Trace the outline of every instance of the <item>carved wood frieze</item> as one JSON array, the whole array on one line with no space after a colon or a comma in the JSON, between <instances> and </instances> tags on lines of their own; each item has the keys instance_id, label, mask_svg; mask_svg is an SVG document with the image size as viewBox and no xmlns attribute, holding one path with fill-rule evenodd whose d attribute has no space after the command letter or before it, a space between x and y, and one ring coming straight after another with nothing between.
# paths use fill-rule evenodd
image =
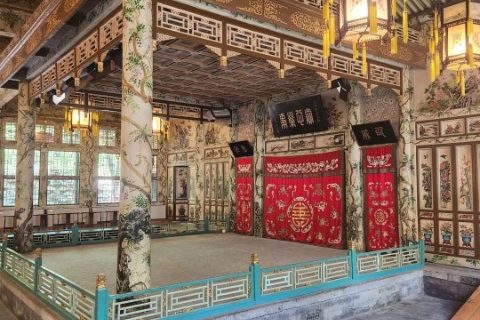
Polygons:
<instances>
[{"instance_id":1,"label":"carved wood frieze","mask_svg":"<svg viewBox=\"0 0 480 320\"><path fill-rule=\"evenodd\" d=\"M250 0L246 1L242 0L204 0L207 2L232 11L254 17L259 20L271 23L289 29L301 32L321 39L324 28L321 7L321 1L313 0L309 1L301 0L294 1L288 0ZM369 54L421 68L426 68L426 55L427 51L425 39L419 36L419 32L410 28L409 44L405 44L400 40L398 44L398 54L390 55L390 46L377 42L369 43L368 50ZM350 43L342 43L350 48ZM338 6L333 6L335 12Z\"/></svg>"},{"instance_id":2,"label":"carved wood frieze","mask_svg":"<svg viewBox=\"0 0 480 320\"><path fill-rule=\"evenodd\" d=\"M61 28L64 24L87 0L44 0L40 4L20 30L15 36L0 56L0 85L3 85L13 74L19 70L30 57L34 55L47 40L57 31Z\"/></svg>"},{"instance_id":3,"label":"carved wood frieze","mask_svg":"<svg viewBox=\"0 0 480 320\"><path fill-rule=\"evenodd\" d=\"M324 59L321 45L304 41L232 19L214 14L169 0L156 0L153 14L155 19L153 29L157 41L172 38L189 40L208 46L222 55L229 56L240 53L254 57L263 58L279 68L285 69L296 67L312 70L322 75L327 81L342 77L360 81L370 88L380 85L384 85L393 89L399 93L403 91L402 86L402 68L368 59L369 71L366 76L361 73L361 61L352 59L349 54L333 49L330 59ZM72 47L67 49L66 53L52 66L45 66L42 74L30 82L30 96L34 97L52 88L57 83L77 74L90 63L96 61L102 61L109 49L121 40L122 27L121 22L121 8L118 8L81 40ZM12 58L14 63L8 65L11 69L1 73L0 82L6 80L13 73L14 65L20 65L29 55L23 54L18 57ZM1 61L0 72L8 67Z\"/></svg>"}]
</instances>

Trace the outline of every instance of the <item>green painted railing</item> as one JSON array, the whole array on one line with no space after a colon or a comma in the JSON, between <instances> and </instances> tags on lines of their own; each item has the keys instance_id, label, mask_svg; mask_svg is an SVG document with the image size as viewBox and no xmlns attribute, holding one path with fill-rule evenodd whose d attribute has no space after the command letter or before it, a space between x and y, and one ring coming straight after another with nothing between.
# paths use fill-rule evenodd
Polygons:
<instances>
[{"instance_id":1,"label":"green painted railing","mask_svg":"<svg viewBox=\"0 0 480 320\"><path fill-rule=\"evenodd\" d=\"M73 245L80 245L96 243L116 241L118 238L118 227L84 228L79 228L76 224L69 229L51 230L34 232L33 239L34 246L43 248ZM226 221L216 221L203 220L194 222L171 222L164 224L151 226L152 234L152 238L157 238L197 234L222 232L220 231L229 229ZM11 246L13 242L13 234L8 235L9 245Z\"/></svg>"},{"instance_id":2,"label":"green painted railing","mask_svg":"<svg viewBox=\"0 0 480 320\"><path fill-rule=\"evenodd\" d=\"M409 246L372 252L358 253L353 249L348 250L349 255L270 268L261 268L256 255L252 255L252 264L247 272L238 273L123 294L110 295L105 286L105 276L98 276L95 295L59 275L43 267L41 255L37 253L37 257L33 262L7 248L7 241L5 237L0 250L0 270L34 293L41 299L67 319L117 320L140 319L201 319L239 311L260 305L356 284L375 279L380 279L402 273L422 269L424 265L424 241Z\"/></svg>"},{"instance_id":3,"label":"green painted railing","mask_svg":"<svg viewBox=\"0 0 480 320\"><path fill-rule=\"evenodd\" d=\"M358 253L354 250L349 250L348 255L314 261L269 268L261 268L255 255L252 256L252 263L248 272L231 274L225 276L183 283L124 294L110 295L103 284L96 289L96 320L155 319L201 319L239 311L260 305L356 284L370 280L383 278L406 272L422 269L424 265L424 244L422 240L419 244L387 250L363 253Z\"/></svg>"},{"instance_id":4,"label":"green painted railing","mask_svg":"<svg viewBox=\"0 0 480 320\"><path fill-rule=\"evenodd\" d=\"M95 295L69 280L42 266L42 250L38 248L35 252L36 258L32 260L26 258L7 247L7 237L4 237L0 249L0 271L4 273L33 293L41 300L66 319L94 319L96 299Z\"/></svg>"}]
</instances>

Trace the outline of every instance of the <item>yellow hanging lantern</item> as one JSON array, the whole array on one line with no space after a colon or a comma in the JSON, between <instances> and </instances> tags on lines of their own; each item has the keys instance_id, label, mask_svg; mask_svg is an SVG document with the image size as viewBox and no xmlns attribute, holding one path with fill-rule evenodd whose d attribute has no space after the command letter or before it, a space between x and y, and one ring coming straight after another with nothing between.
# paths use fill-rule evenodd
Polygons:
<instances>
[{"instance_id":1,"label":"yellow hanging lantern","mask_svg":"<svg viewBox=\"0 0 480 320\"><path fill-rule=\"evenodd\" d=\"M468 0L443 6L441 14L441 23L443 30L443 68L457 72L458 81L462 95L465 95L465 71L471 69L480 67L480 0ZM434 57L439 65L440 57ZM437 37L434 30L434 38Z\"/></svg>"},{"instance_id":2,"label":"yellow hanging lantern","mask_svg":"<svg viewBox=\"0 0 480 320\"><path fill-rule=\"evenodd\" d=\"M344 40L352 43L353 58L358 59L358 45L361 45L362 51L362 72L365 76L368 69L366 57L367 43L371 41L377 41L381 39L385 36L390 33L391 25L394 20L391 13L396 10L396 5L394 5L392 0L342 0L340 7L340 41ZM396 45L392 42L392 51L396 51Z\"/></svg>"}]
</instances>

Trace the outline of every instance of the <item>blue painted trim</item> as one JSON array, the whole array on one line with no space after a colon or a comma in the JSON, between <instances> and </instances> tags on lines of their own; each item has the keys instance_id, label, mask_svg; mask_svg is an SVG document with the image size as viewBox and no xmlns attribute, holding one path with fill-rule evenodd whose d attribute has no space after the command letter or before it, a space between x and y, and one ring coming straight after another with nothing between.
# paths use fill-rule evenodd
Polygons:
<instances>
[{"instance_id":1,"label":"blue painted trim","mask_svg":"<svg viewBox=\"0 0 480 320\"><path fill-rule=\"evenodd\" d=\"M109 294L107 289L105 288L98 288L96 289L95 302L95 320L107 320L108 318L109 304Z\"/></svg>"}]
</instances>

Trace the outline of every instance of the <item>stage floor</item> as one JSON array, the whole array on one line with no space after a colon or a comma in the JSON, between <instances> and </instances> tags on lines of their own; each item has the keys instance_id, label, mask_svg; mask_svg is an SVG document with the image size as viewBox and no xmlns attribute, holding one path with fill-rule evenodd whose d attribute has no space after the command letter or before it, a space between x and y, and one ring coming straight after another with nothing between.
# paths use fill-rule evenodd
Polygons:
<instances>
[{"instance_id":1,"label":"stage floor","mask_svg":"<svg viewBox=\"0 0 480 320\"><path fill-rule=\"evenodd\" d=\"M223 275L231 273L248 271L252 253L258 253L261 266L265 267L276 266L325 258L346 255L347 251L339 250L292 242L251 237L229 233L227 234L211 234L184 236L156 239L152 240L151 273L153 287ZM103 273L107 275L107 287L112 294L115 289L115 278L117 254L117 243L105 243L80 246L44 249L43 254L43 265L89 290L95 291L96 274Z\"/></svg>"}]
</instances>

